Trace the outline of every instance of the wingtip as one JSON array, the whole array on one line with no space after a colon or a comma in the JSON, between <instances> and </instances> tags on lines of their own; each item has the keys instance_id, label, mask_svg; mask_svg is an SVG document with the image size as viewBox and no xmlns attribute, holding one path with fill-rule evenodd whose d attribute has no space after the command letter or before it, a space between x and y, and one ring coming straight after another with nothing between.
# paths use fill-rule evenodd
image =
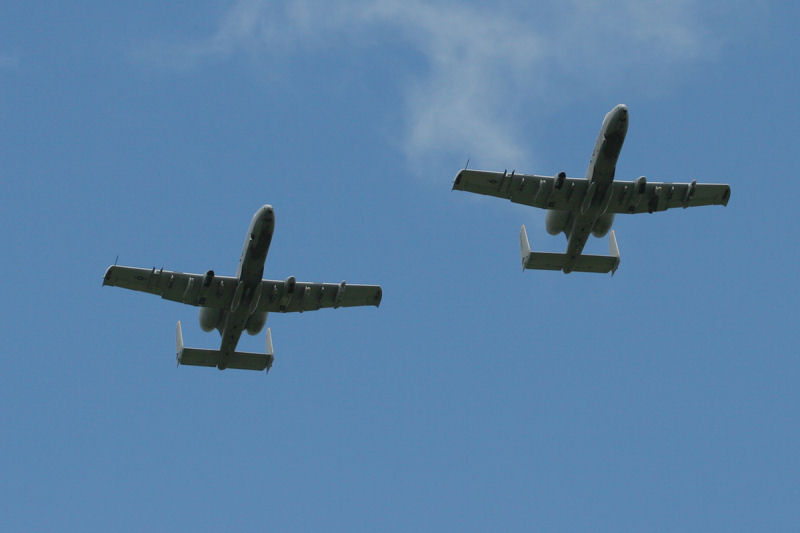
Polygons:
<instances>
[{"instance_id":1,"label":"wingtip","mask_svg":"<svg viewBox=\"0 0 800 533\"><path fill-rule=\"evenodd\" d=\"M727 206L730 199L731 194L731 190L730 186L728 186L724 194L723 199L723 206Z\"/></svg>"},{"instance_id":2,"label":"wingtip","mask_svg":"<svg viewBox=\"0 0 800 533\"><path fill-rule=\"evenodd\" d=\"M102 286L111 285L112 285L111 280L112 271L116 265L110 265L105 272L103 279L103 281Z\"/></svg>"},{"instance_id":3,"label":"wingtip","mask_svg":"<svg viewBox=\"0 0 800 533\"><path fill-rule=\"evenodd\" d=\"M452 190L459 190L461 189L460 185L464 171L466 170L466 168L459 171L456 176L453 183L451 191Z\"/></svg>"}]
</instances>

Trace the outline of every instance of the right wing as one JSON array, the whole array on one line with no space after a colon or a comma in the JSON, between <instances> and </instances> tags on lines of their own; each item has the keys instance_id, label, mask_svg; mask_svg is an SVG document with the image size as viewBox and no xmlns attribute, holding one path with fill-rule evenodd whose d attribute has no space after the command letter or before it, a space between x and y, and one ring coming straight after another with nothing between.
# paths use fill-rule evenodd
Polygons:
<instances>
[{"instance_id":1,"label":"right wing","mask_svg":"<svg viewBox=\"0 0 800 533\"><path fill-rule=\"evenodd\" d=\"M730 186L726 184L708 183L677 183L649 182L640 178L633 181L614 181L611 198L608 205L608 212L619 213L638 213L662 211L671 208L713 205L727 205L731 193Z\"/></svg>"},{"instance_id":2,"label":"right wing","mask_svg":"<svg viewBox=\"0 0 800 533\"><path fill-rule=\"evenodd\" d=\"M361 306L379 306L382 298L382 290L380 286L370 285L349 285L344 282L338 283L324 283L296 282L291 278L285 281L267 280L261 281L261 291L257 311L278 312L300 312L317 310L323 308L331 308Z\"/></svg>"},{"instance_id":3,"label":"right wing","mask_svg":"<svg viewBox=\"0 0 800 533\"><path fill-rule=\"evenodd\" d=\"M197 274L191 274L161 270L112 265L107 270L104 277L103 285L115 286L158 295L165 299L191 305L218 308L230 307L238 281L236 278L224 276L213 276L210 283L206 286L204 282L207 275Z\"/></svg>"},{"instance_id":4,"label":"right wing","mask_svg":"<svg viewBox=\"0 0 800 533\"><path fill-rule=\"evenodd\" d=\"M558 179L551 176L528 175L503 172L497 172L463 169L457 174L453 186L453 190L461 190L508 199L513 202L546 209L552 209L569 211L578 207L582 201L588 187L588 181L584 178L573 178L565 177Z\"/></svg>"},{"instance_id":5,"label":"right wing","mask_svg":"<svg viewBox=\"0 0 800 533\"><path fill-rule=\"evenodd\" d=\"M546 209L573 211L580 208L589 187L589 180L582 178L557 178L545 176L516 174L464 169L458 173L452 189L505 198L513 202ZM637 213L661 211L671 208L710 205L727 205L730 195L730 186L726 184L686 183L647 182L641 178L634 181L614 180L608 206L608 212L619 213Z\"/></svg>"}]
</instances>

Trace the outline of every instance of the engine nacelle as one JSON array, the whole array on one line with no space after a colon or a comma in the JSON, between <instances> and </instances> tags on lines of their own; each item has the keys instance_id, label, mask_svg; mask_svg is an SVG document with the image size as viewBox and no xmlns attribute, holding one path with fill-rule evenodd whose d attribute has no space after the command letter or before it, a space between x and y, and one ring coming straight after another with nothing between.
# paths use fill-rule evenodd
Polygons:
<instances>
[{"instance_id":1,"label":"engine nacelle","mask_svg":"<svg viewBox=\"0 0 800 533\"><path fill-rule=\"evenodd\" d=\"M264 326L267 319L267 312L258 312L251 314L246 323L245 328L248 334L252 335L256 335L261 331Z\"/></svg>"},{"instance_id":2,"label":"engine nacelle","mask_svg":"<svg viewBox=\"0 0 800 533\"><path fill-rule=\"evenodd\" d=\"M206 288L210 286L213 280L215 274L213 270L208 270L203 279L202 286L204 288Z\"/></svg>"},{"instance_id":3,"label":"engine nacelle","mask_svg":"<svg viewBox=\"0 0 800 533\"><path fill-rule=\"evenodd\" d=\"M570 218L570 211L552 210L546 210L546 231L552 235L557 235L565 230Z\"/></svg>"},{"instance_id":4,"label":"engine nacelle","mask_svg":"<svg viewBox=\"0 0 800 533\"><path fill-rule=\"evenodd\" d=\"M615 213L606 213L598 218L594 225L592 229L592 234L596 237L602 237L606 235L610 229L614 221Z\"/></svg>"},{"instance_id":5,"label":"engine nacelle","mask_svg":"<svg viewBox=\"0 0 800 533\"><path fill-rule=\"evenodd\" d=\"M204 331L209 332L217 328L220 324L222 317L222 309L216 308L201 307L199 313L199 322L201 327Z\"/></svg>"}]
</instances>

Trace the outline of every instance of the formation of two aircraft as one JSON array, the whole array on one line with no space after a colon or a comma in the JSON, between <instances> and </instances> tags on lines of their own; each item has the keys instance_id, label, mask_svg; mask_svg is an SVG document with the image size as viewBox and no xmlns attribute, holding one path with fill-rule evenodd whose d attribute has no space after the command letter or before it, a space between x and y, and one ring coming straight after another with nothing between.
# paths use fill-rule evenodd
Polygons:
<instances>
[{"instance_id":1,"label":"formation of two aircraft","mask_svg":"<svg viewBox=\"0 0 800 533\"><path fill-rule=\"evenodd\" d=\"M619 104L606 115L599 133L585 178L569 178L562 172L554 177L463 169L455 178L453 189L506 198L511 201L546 209L546 229L551 234L566 233L568 250L562 254L531 251L524 225L520 234L522 268L607 273L614 273L619 266L620 256L614 232L609 235L610 256L581 254L590 235L601 237L608 233L617 213L636 213L662 211L670 208L709 205L727 205L731 188L725 184L675 183L647 182L643 176L633 181L615 181L615 168L628 128L628 109ZM203 331L219 330L222 339L219 350L184 348L180 322L176 328L177 364L268 371L274 360L271 333L267 328L265 354L237 352L236 347L243 330L254 336L263 329L269 312L303 312L329 307L380 306L382 295L381 286L298 282L292 276L283 281L261 279L274 228L274 210L266 204L255 213L247 233L236 277L217 276L212 270L203 275L112 265L106 271L103 284L156 294L166 299L200 307L199 320Z\"/></svg>"}]
</instances>

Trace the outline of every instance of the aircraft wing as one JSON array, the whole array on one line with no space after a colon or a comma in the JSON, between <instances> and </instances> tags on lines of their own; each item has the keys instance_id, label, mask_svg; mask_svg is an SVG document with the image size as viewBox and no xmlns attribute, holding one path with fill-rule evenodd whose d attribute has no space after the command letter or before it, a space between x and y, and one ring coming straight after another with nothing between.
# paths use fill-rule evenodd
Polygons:
<instances>
[{"instance_id":1,"label":"aircraft wing","mask_svg":"<svg viewBox=\"0 0 800 533\"><path fill-rule=\"evenodd\" d=\"M588 180L581 178L573 178L565 177L561 180L551 176L528 175L504 172L496 172L464 169L457 174L453 186L453 190L460 190L508 199L513 202L546 209L569 210L579 207L588 188Z\"/></svg>"},{"instance_id":2,"label":"aircraft wing","mask_svg":"<svg viewBox=\"0 0 800 533\"><path fill-rule=\"evenodd\" d=\"M558 178L548 176L530 175L464 169L458 173L453 186L453 190L460 190L508 199L513 202L546 209L572 211L580 208L588 189L589 181L584 178ZM616 213L636 213L662 211L671 208L710 205L727 205L730 195L730 186L726 184L680 183L648 182L642 179L633 181L614 181L608 211Z\"/></svg>"},{"instance_id":3,"label":"aircraft wing","mask_svg":"<svg viewBox=\"0 0 800 533\"><path fill-rule=\"evenodd\" d=\"M730 186L726 184L709 184L693 182L689 183L677 183L647 182L641 179L633 181L614 181L608 211L616 213L637 213L661 211L671 208L713 205L727 205L730 197Z\"/></svg>"},{"instance_id":4,"label":"aircraft wing","mask_svg":"<svg viewBox=\"0 0 800 533\"><path fill-rule=\"evenodd\" d=\"M115 286L158 295L165 299L191 305L218 308L230 306L238 281L235 277L213 276L208 284L204 283L206 275L200 274L192 274L170 271L113 265L108 268L104 276L103 285Z\"/></svg>"},{"instance_id":5,"label":"aircraft wing","mask_svg":"<svg viewBox=\"0 0 800 533\"><path fill-rule=\"evenodd\" d=\"M104 277L103 285L115 286L158 295L165 299L196 306L219 308L231 307L239 279L226 276L214 276L206 284L206 275L113 265L108 268ZM263 280L259 287L260 292L257 310L272 312L300 312L316 310L322 308L379 305L382 298L382 291L380 286L333 283L296 282L290 277L288 281Z\"/></svg>"},{"instance_id":6,"label":"aircraft wing","mask_svg":"<svg viewBox=\"0 0 800 533\"><path fill-rule=\"evenodd\" d=\"M258 305L258 311L279 312L301 312L317 310L323 308L331 308L361 306L379 306L382 298L382 290L380 286L339 283L324 283L296 282L291 278L285 281L263 280L261 284L261 293Z\"/></svg>"}]
</instances>

